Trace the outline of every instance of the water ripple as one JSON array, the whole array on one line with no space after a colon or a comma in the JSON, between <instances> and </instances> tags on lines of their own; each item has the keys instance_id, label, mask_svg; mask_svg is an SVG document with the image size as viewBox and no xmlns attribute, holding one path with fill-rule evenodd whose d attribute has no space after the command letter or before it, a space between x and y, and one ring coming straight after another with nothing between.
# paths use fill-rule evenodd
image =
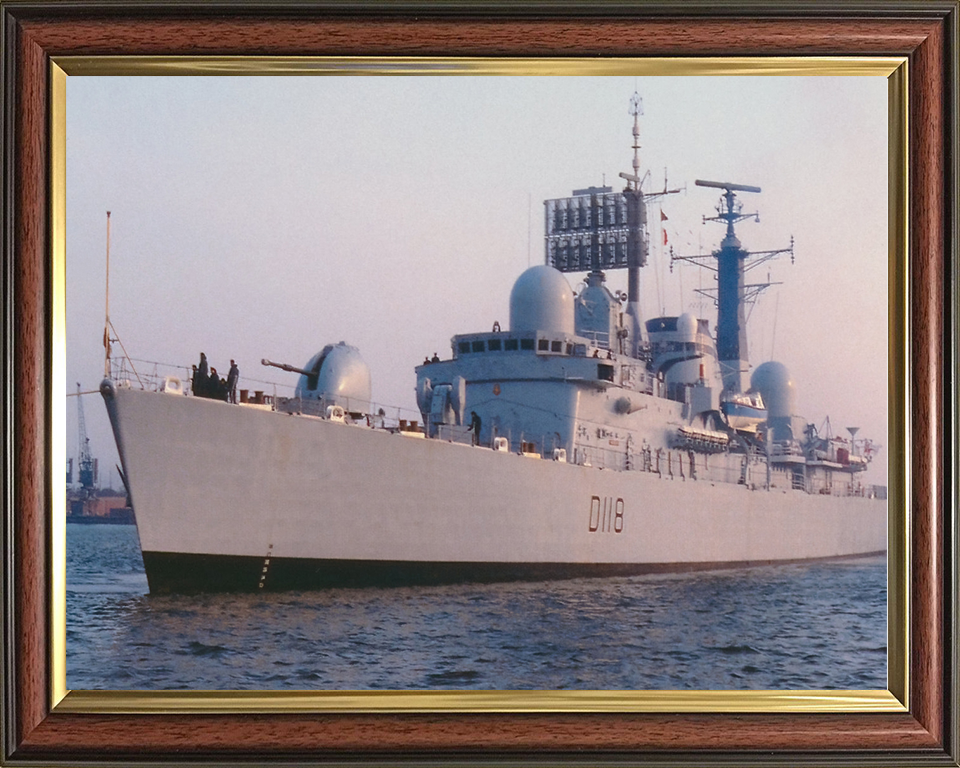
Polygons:
<instances>
[{"instance_id":1,"label":"water ripple","mask_svg":"<svg viewBox=\"0 0 960 768\"><path fill-rule=\"evenodd\" d=\"M348 690L421 689L655 690L660 689L878 689L886 686L886 572L884 559L772 566L762 568L596 580L392 589L347 589L300 593L158 597L148 595L135 529L127 526L69 526L67 541L67 684L74 689Z\"/></svg>"}]
</instances>

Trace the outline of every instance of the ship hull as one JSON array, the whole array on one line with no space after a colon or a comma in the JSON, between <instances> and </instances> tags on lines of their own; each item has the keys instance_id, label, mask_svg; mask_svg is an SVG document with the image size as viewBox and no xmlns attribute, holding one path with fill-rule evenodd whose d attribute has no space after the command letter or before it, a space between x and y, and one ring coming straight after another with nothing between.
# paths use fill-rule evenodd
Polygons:
<instances>
[{"instance_id":1,"label":"ship hull","mask_svg":"<svg viewBox=\"0 0 960 768\"><path fill-rule=\"evenodd\" d=\"M121 388L107 382L103 389L133 502L151 592L221 591L566 578L708 568L865 555L886 550L886 501L856 497L837 497L668 477L648 472L602 470L333 422L183 396Z\"/></svg>"},{"instance_id":2,"label":"ship hull","mask_svg":"<svg viewBox=\"0 0 960 768\"><path fill-rule=\"evenodd\" d=\"M224 555L143 552L150 591L154 594L251 591L261 584L269 591L310 590L332 588L431 586L465 583L485 584L502 582L566 580L580 578L621 577L659 573L677 573L751 567L788 563L790 559L689 563L543 563L383 561L275 558L265 567L265 558ZM884 550L822 558L798 558L796 562L826 561L883 555Z\"/></svg>"}]
</instances>

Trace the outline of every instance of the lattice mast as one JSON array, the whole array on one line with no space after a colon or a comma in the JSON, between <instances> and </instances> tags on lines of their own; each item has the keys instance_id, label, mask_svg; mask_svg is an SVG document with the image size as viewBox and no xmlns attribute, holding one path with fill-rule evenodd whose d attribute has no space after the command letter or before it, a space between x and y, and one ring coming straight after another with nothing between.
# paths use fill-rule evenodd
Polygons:
<instances>
[{"instance_id":1,"label":"lattice mast","mask_svg":"<svg viewBox=\"0 0 960 768\"><path fill-rule=\"evenodd\" d=\"M723 384L722 396L743 393L743 376L749 369L745 306L767 288L777 283L770 282L747 285L744 278L746 272L775 257L787 253L791 254L791 264L794 259L794 242L792 237L788 248L766 251L751 252L743 249L734 229L736 223L748 219L759 221L758 213L742 214L742 204L736 198L735 192L761 193L760 187L732 183L696 180L695 185L725 190L716 208L717 216L703 218L704 222L711 221L726 223L726 232L719 249L709 254L690 256L679 256L671 253L671 264L676 261L696 262L717 272L716 300L718 317L716 338L717 350ZM715 259L716 267L710 264Z\"/></svg>"}]
</instances>

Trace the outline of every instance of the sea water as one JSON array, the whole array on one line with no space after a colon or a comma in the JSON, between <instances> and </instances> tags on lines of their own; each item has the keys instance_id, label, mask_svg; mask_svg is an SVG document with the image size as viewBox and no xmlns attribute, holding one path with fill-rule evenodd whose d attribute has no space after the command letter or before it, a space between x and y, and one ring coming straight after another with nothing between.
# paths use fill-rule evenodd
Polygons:
<instances>
[{"instance_id":1,"label":"sea water","mask_svg":"<svg viewBox=\"0 0 960 768\"><path fill-rule=\"evenodd\" d=\"M886 687L886 565L884 557L664 575L482 585L373 589L333 589L310 592L150 596L134 526L67 524L67 688L75 689L340 690L429 689L505 690L806 689L881 689Z\"/></svg>"}]
</instances>

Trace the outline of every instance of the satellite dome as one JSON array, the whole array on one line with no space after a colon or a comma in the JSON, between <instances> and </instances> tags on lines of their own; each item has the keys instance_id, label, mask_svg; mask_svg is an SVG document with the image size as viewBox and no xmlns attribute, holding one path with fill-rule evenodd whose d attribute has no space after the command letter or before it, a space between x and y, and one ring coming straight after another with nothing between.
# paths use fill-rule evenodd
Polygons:
<instances>
[{"instance_id":1,"label":"satellite dome","mask_svg":"<svg viewBox=\"0 0 960 768\"><path fill-rule=\"evenodd\" d=\"M510 332L539 331L574 334L574 305L572 291L566 279L558 270L546 265L540 265L529 268L518 277L511 292L510 301Z\"/></svg>"},{"instance_id":2,"label":"satellite dome","mask_svg":"<svg viewBox=\"0 0 960 768\"><path fill-rule=\"evenodd\" d=\"M677 332L684 340L691 341L695 341L697 334L698 326L697 319L692 313L683 313L677 317Z\"/></svg>"},{"instance_id":3,"label":"satellite dome","mask_svg":"<svg viewBox=\"0 0 960 768\"><path fill-rule=\"evenodd\" d=\"M371 401L371 377L369 368L361 356L358 349L341 341L336 345L328 345L320 352L313 356L304 368L309 374L302 374L296 387L295 396L307 399L324 399L328 404L339 405L349 412L361 412L369 409Z\"/></svg>"},{"instance_id":4,"label":"satellite dome","mask_svg":"<svg viewBox=\"0 0 960 768\"><path fill-rule=\"evenodd\" d=\"M768 410L769 418L791 417L795 410L795 386L785 365L776 361L768 361L757 367L751 377L751 390L759 391Z\"/></svg>"}]
</instances>

